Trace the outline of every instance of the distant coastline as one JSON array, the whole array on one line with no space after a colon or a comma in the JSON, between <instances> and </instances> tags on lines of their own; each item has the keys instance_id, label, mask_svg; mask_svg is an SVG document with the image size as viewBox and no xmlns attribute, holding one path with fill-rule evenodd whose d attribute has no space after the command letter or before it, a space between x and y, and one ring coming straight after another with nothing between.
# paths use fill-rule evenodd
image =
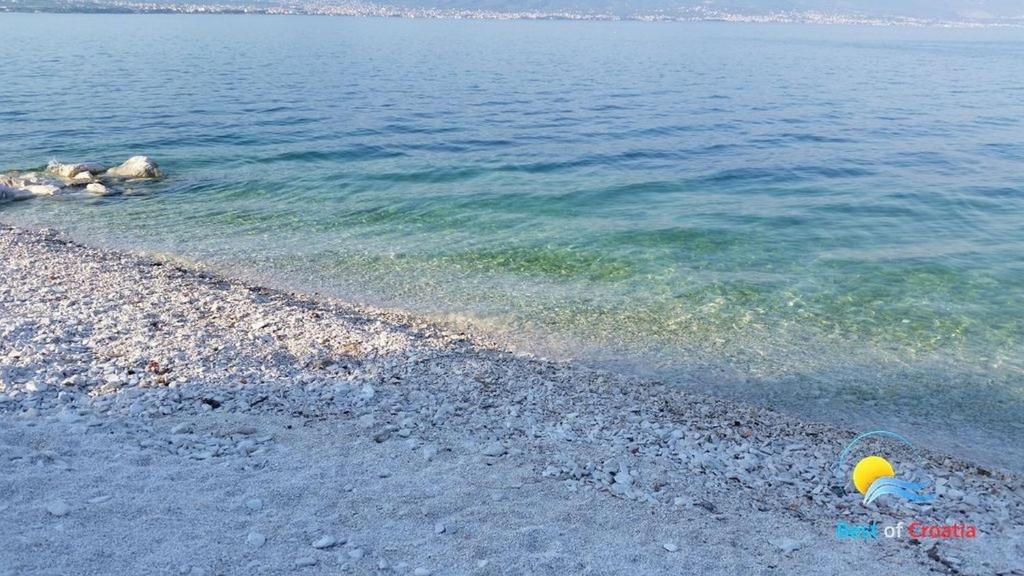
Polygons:
<instances>
[{"instance_id":1,"label":"distant coastline","mask_svg":"<svg viewBox=\"0 0 1024 576\"><path fill-rule=\"evenodd\" d=\"M976 20L945 20L897 16L876 16L808 11L776 11L761 13L734 12L704 7L683 7L673 10L660 10L627 14L566 10L500 10L411 7L365 2L318 2L267 4L245 3L202 3L138 2L119 0L76 0L52 2L41 2L33 0L0 0L0 13L128 14L289 15L427 19L485 20L558 20L591 21L680 22L714 22L768 24L858 25L863 26L937 28L1024 28L1024 22L1021 18Z\"/></svg>"}]
</instances>

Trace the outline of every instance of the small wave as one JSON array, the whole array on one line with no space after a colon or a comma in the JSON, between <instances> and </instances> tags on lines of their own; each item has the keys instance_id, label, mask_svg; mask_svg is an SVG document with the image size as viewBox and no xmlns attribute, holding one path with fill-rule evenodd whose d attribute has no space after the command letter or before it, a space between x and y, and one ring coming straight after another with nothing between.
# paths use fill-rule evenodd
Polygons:
<instances>
[{"instance_id":1,"label":"small wave","mask_svg":"<svg viewBox=\"0 0 1024 576\"><path fill-rule=\"evenodd\" d=\"M458 182L473 179L487 173L486 169L475 167L445 167L425 170L413 170L398 172L384 172L362 175L369 180L399 183L421 183L438 184Z\"/></svg>"},{"instance_id":2,"label":"small wave","mask_svg":"<svg viewBox=\"0 0 1024 576\"><path fill-rule=\"evenodd\" d=\"M291 162L302 163L325 162L345 162L372 159L394 158L405 156L404 153L381 146L354 146L348 148L333 150L307 150L287 152L261 158L255 162L260 163L272 163Z\"/></svg>"}]
</instances>

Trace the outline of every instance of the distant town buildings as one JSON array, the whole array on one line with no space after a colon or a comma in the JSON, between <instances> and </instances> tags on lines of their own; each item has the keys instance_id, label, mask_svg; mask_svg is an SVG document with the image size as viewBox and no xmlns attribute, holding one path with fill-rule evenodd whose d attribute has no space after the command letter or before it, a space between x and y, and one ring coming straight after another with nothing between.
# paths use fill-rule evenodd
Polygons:
<instances>
[{"instance_id":1,"label":"distant town buildings","mask_svg":"<svg viewBox=\"0 0 1024 576\"><path fill-rule=\"evenodd\" d=\"M403 7L359 1L339 2L324 0L307 2L259 3L196 3L142 2L121 0L0 0L0 12L119 13L241 14L284 15L313 15L396 18L524 20L583 20L606 21L622 20L645 21L713 21L747 23L797 23L830 25L839 24L852 25L934 27L953 27L1024 26L1024 22L1016 20L993 22L955 21L940 21L906 17L873 17L805 11L772 12L760 14L736 13L700 6L669 11L653 11L630 15L577 11L515 10L511 11L446 9L421 7Z\"/></svg>"}]
</instances>

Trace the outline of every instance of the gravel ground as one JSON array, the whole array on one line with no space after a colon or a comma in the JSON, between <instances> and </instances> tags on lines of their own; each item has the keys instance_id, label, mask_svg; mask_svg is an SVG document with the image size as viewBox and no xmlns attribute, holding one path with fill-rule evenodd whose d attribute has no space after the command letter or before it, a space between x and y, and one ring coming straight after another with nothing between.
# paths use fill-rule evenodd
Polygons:
<instances>
[{"instance_id":1,"label":"gravel ground","mask_svg":"<svg viewBox=\"0 0 1024 576\"><path fill-rule=\"evenodd\" d=\"M918 452L915 467L935 479L937 501L930 507L882 500L866 507L831 470L838 453L856 432L799 420L753 406L698 395L676 386L532 357L415 317L267 289L177 265L165 259L93 249L67 241L56 233L1 227L0 237L0 575L45 574L748 574L1024 574L1024 487L1020 477L934 452ZM835 523L911 522L976 524L980 536L969 540L896 539L837 541Z\"/></svg>"}]
</instances>

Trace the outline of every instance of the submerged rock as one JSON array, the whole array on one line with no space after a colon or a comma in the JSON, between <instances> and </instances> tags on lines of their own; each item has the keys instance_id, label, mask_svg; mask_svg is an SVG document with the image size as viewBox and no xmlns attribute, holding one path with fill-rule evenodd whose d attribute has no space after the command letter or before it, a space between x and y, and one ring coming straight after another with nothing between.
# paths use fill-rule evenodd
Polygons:
<instances>
[{"instance_id":1,"label":"submerged rock","mask_svg":"<svg viewBox=\"0 0 1024 576\"><path fill-rule=\"evenodd\" d=\"M133 156L119 166L109 169L105 175L129 179L140 178L161 178L163 174L156 162L146 156Z\"/></svg>"}]
</instances>

